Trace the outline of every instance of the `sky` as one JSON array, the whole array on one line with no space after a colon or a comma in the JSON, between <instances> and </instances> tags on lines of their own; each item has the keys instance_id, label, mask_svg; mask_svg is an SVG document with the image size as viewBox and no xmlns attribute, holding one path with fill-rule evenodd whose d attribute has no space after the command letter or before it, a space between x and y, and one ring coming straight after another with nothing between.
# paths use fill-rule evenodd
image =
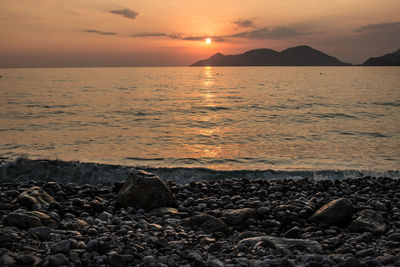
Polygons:
<instances>
[{"instance_id":1,"label":"sky","mask_svg":"<svg viewBox=\"0 0 400 267\"><path fill-rule=\"evenodd\" d=\"M219 52L226 55L237 54L256 48L268 48L280 51L293 46L308 45L343 61L358 64L373 56L378 56L400 50L400 0L216 0L63 0L0 0L0 67L74 67L153 66L186 66ZM212 42L207 44L205 38L211 38Z\"/></svg>"}]
</instances>

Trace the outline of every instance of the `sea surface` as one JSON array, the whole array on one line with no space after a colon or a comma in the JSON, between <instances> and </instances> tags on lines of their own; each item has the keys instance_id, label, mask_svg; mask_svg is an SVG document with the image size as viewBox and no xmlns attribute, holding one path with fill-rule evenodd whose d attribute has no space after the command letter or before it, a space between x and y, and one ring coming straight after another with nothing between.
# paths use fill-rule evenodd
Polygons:
<instances>
[{"instance_id":1,"label":"sea surface","mask_svg":"<svg viewBox=\"0 0 400 267\"><path fill-rule=\"evenodd\" d=\"M278 170L285 171L308 170L363 170L384 171L400 169L400 67L188 67L161 68L110 68L0 69L0 157L9 158L25 155L32 159L54 159L153 167L208 168L218 170Z\"/></svg>"}]
</instances>

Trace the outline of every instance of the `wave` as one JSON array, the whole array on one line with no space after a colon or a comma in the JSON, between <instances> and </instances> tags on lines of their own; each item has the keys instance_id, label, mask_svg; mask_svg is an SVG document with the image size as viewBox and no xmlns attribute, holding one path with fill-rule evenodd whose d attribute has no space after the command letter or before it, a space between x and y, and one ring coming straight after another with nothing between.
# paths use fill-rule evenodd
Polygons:
<instances>
[{"instance_id":1,"label":"wave","mask_svg":"<svg viewBox=\"0 0 400 267\"><path fill-rule=\"evenodd\" d=\"M400 101L396 101L394 102L376 102L372 103L375 105L382 106L388 106L399 107L400 105Z\"/></svg>"},{"instance_id":2,"label":"wave","mask_svg":"<svg viewBox=\"0 0 400 267\"><path fill-rule=\"evenodd\" d=\"M240 179L263 179L267 180L282 179L311 179L316 180L329 179L334 180L350 178L357 178L366 176L400 178L400 172L397 170L381 172L373 170L320 170L316 171L312 170L294 170L290 171L278 170L231 170L227 171L202 168L162 167L145 167L92 163L85 163L77 161L43 160L40 159L34 160L22 157L12 160L5 158L0 158L0 182L10 181L17 182L26 182L30 180L62 183L91 184L112 184L117 181L121 181L125 180L131 170L135 168L139 168L157 174L161 179L183 184L193 181L204 181L239 178Z\"/></svg>"},{"instance_id":3,"label":"wave","mask_svg":"<svg viewBox=\"0 0 400 267\"><path fill-rule=\"evenodd\" d=\"M342 118L355 119L359 118L358 117L347 114L341 113L308 113L318 118L325 119Z\"/></svg>"}]
</instances>

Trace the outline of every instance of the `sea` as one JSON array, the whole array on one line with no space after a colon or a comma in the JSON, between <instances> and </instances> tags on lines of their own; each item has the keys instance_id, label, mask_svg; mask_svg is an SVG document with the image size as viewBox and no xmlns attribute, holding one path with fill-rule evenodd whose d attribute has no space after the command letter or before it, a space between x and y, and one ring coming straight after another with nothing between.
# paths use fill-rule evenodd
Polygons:
<instances>
[{"instance_id":1,"label":"sea","mask_svg":"<svg viewBox=\"0 0 400 267\"><path fill-rule=\"evenodd\" d=\"M0 158L10 159L22 156L32 159L51 159L144 167L222 171L271 171L275 173L304 172L364 171L374 173L382 173L400 170L400 68L396 67L143 67L126 68L52 68L0 69Z\"/></svg>"}]
</instances>

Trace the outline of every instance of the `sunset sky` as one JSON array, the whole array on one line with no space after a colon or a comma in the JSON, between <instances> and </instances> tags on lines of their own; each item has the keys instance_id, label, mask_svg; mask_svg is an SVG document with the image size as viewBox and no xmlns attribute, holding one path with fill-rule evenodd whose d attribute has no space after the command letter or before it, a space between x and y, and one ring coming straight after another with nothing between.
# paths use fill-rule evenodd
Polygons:
<instances>
[{"instance_id":1,"label":"sunset sky","mask_svg":"<svg viewBox=\"0 0 400 267\"><path fill-rule=\"evenodd\" d=\"M273 0L202 0L143 0L139 1L127 0L0 0L0 67L48 67L91 66L186 66L200 59L207 58L218 52L225 54L235 54L258 48L271 48L279 51L289 47L306 44L349 63L361 63L371 56L377 56L398 50L400 46L400 0ZM205 38L211 38L212 42L207 44Z\"/></svg>"}]
</instances>

